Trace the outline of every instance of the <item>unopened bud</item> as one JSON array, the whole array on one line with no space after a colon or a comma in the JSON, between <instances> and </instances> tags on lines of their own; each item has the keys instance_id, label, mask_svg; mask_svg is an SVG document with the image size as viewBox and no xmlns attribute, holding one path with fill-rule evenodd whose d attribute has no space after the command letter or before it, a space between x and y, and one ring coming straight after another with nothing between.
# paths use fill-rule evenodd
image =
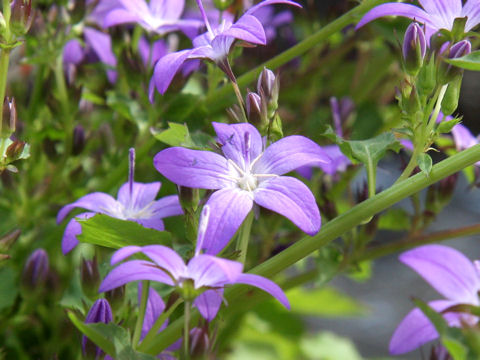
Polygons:
<instances>
[{"instance_id":1,"label":"unopened bud","mask_svg":"<svg viewBox=\"0 0 480 360\"><path fill-rule=\"evenodd\" d=\"M98 290L100 283L100 277L96 257L94 257L93 260L82 259L81 268L81 283L84 294L91 299L96 299L98 296Z\"/></svg>"},{"instance_id":2,"label":"unopened bud","mask_svg":"<svg viewBox=\"0 0 480 360\"><path fill-rule=\"evenodd\" d=\"M106 292L105 293L105 297L111 305L112 309L117 312L122 308L124 304L125 294L125 285L118 287Z\"/></svg>"},{"instance_id":3,"label":"unopened bud","mask_svg":"<svg viewBox=\"0 0 480 360\"><path fill-rule=\"evenodd\" d=\"M82 126L78 125L74 128L73 135L72 154L76 156L80 154L83 150L85 146L85 132Z\"/></svg>"},{"instance_id":4,"label":"unopened bud","mask_svg":"<svg viewBox=\"0 0 480 360\"><path fill-rule=\"evenodd\" d=\"M458 107L461 87L462 81L462 76L458 76L452 80L449 84L446 92L441 104L441 109L442 113L446 116L452 115Z\"/></svg>"},{"instance_id":5,"label":"unopened bud","mask_svg":"<svg viewBox=\"0 0 480 360\"><path fill-rule=\"evenodd\" d=\"M17 116L16 109L16 104L14 98L5 97L3 104L2 122L2 126L1 137L6 138L10 137L15 131L16 129Z\"/></svg>"},{"instance_id":6,"label":"unopened bud","mask_svg":"<svg viewBox=\"0 0 480 360\"><path fill-rule=\"evenodd\" d=\"M261 97L257 94L253 92L249 92L246 97L246 105L247 117L250 123L254 124L255 126L259 126L263 124L266 119L266 114L262 115L262 101Z\"/></svg>"},{"instance_id":7,"label":"unopened bud","mask_svg":"<svg viewBox=\"0 0 480 360\"><path fill-rule=\"evenodd\" d=\"M214 5L218 10L223 11L227 10L229 6L230 7L233 4L234 0L213 0Z\"/></svg>"},{"instance_id":8,"label":"unopened bud","mask_svg":"<svg viewBox=\"0 0 480 360\"><path fill-rule=\"evenodd\" d=\"M403 44L403 56L406 70L409 75L413 76L417 75L418 72L422 66L425 57L427 46L426 38L423 30L420 25L414 22L409 25L406 31Z\"/></svg>"},{"instance_id":9,"label":"unopened bud","mask_svg":"<svg viewBox=\"0 0 480 360\"><path fill-rule=\"evenodd\" d=\"M93 323L103 323L107 324L111 322L113 318L112 310L108 301L104 299L98 299L92 306L87 315L85 321L86 324ZM99 359L103 352L102 350L93 343L84 335L82 338L82 346L83 354L89 359Z\"/></svg>"},{"instance_id":10,"label":"unopened bud","mask_svg":"<svg viewBox=\"0 0 480 360\"><path fill-rule=\"evenodd\" d=\"M13 162L13 161L17 160L21 156L26 145L26 143L22 141L16 140L8 146L5 153L7 163Z\"/></svg>"},{"instance_id":11,"label":"unopened bud","mask_svg":"<svg viewBox=\"0 0 480 360\"><path fill-rule=\"evenodd\" d=\"M48 256L45 250L41 249L37 249L31 254L26 263L24 267L22 278L22 283L25 288L32 291L42 287L46 282L49 270L49 261Z\"/></svg>"},{"instance_id":12,"label":"unopened bud","mask_svg":"<svg viewBox=\"0 0 480 360\"><path fill-rule=\"evenodd\" d=\"M189 187L178 186L179 198L182 208L188 211L192 211L195 212L198 206L199 202L199 193L198 189L189 188Z\"/></svg>"},{"instance_id":13,"label":"unopened bud","mask_svg":"<svg viewBox=\"0 0 480 360\"><path fill-rule=\"evenodd\" d=\"M421 110L421 105L417 90L415 86L413 86L408 97L404 98L402 102L403 108L403 109L408 115L412 115L412 116Z\"/></svg>"},{"instance_id":14,"label":"unopened bud","mask_svg":"<svg viewBox=\"0 0 480 360\"><path fill-rule=\"evenodd\" d=\"M5 235L1 238L0 239L0 252L4 252L8 251L13 244L17 241L21 233L21 229L17 229Z\"/></svg>"},{"instance_id":15,"label":"unopened bud","mask_svg":"<svg viewBox=\"0 0 480 360\"><path fill-rule=\"evenodd\" d=\"M11 28L13 33L19 36L23 36L27 33L31 26L33 21L32 2L31 0L14 0L11 5Z\"/></svg>"},{"instance_id":16,"label":"unopened bud","mask_svg":"<svg viewBox=\"0 0 480 360\"><path fill-rule=\"evenodd\" d=\"M192 358L196 358L203 359L207 353L210 347L210 342L208 330L208 324L202 327L197 327L191 330L190 334L191 338L191 345L190 349Z\"/></svg>"},{"instance_id":17,"label":"unopened bud","mask_svg":"<svg viewBox=\"0 0 480 360\"><path fill-rule=\"evenodd\" d=\"M463 73L463 69L454 66L446 63L442 61L439 68L438 77L438 81L442 84L446 84L454 80L457 76L461 76ZM442 55L448 59L454 59L462 57L471 53L471 43L467 40L463 40L451 46L450 50L445 51Z\"/></svg>"},{"instance_id":18,"label":"unopened bud","mask_svg":"<svg viewBox=\"0 0 480 360\"><path fill-rule=\"evenodd\" d=\"M264 68L259 77L257 81L257 91L260 95L262 99L265 99L269 118L272 118L274 114L278 107L279 85L279 80L271 70Z\"/></svg>"},{"instance_id":19,"label":"unopened bud","mask_svg":"<svg viewBox=\"0 0 480 360\"><path fill-rule=\"evenodd\" d=\"M420 95L430 96L435 88L436 84L436 69L435 62L432 57L432 59L422 67L418 75L416 85Z\"/></svg>"}]
</instances>

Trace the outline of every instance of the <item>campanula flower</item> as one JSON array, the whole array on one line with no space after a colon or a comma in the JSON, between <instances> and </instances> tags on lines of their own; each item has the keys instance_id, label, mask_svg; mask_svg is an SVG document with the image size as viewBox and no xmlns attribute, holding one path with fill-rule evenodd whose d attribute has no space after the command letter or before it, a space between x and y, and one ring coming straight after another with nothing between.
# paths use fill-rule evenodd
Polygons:
<instances>
[{"instance_id":1,"label":"campanula flower","mask_svg":"<svg viewBox=\"0 0 480 360\"><path fill-rule=\"evenodd\" d=\"M314 142L302 136L288 136L266 147L258 130L250 124L246 123L230 125L219 123L213 123L223 155L208 151L193 150L180 147L172 147L159 152L154 159L154 165L159 172L171 181L181 186L217 190L210 197L207 203L211 210L210 220L207 227L203 250L209 254L218 254L228 243L252 208L254 203L285 216L305 232L312 235L319 231L321 223L320 214L314 197L308 187L296 178L281 175L292 171L301 166L321 162L326 163L330 162L328 155Z\"/></svg>"},{"instance_id":2,"label":"campanula flower","mask_svg":"<svg viewBox=\"0 0 480 360\"><path fill-rule=\"evenodd\" d=\"M154 73L152 80L160 93L164 94L168 88L174 76L184 62L190 59L206 59L214 62L228 74L228 67L225 63L226 59L235 40L241 40L251 44L262 45L266 45L266 36L263 26L253 13L262 7L268 5L280 3L296 6L301 5L289 0L265 0L253 7L247 10L236 22L232 22L229 18L225 18L220 24L214 25L210 23L202 4L201 0L197 0L207 31L203 34L196 37L193 41L194 48L179 51L168 55L160 59L155 66Z\"/></svg>"},{"instance_id":3,"label":"campanula flower","mask_svg":"<svg viewBox=\"0 0 480 360\"><path fill-rule=\"evenodd\" d=\"M86 317L85 324L93 323L109 323L113 320L113 316L111 308L107 300L103 299L98 299L92 306L89 311ZM88 340L86 336L82 336L82 346L83 354L89 358L99 359L103 352L103 351L89 340Z\"/></svg>"},{"instance_id":4,"label":"campanula flower","mask_svg":"<svg viewBox=\"0 0 480 360\"><path fill-rule=\"evenodd\" d=\"M47 279L49 271L49 260L47 252L43 249L37 249L29 256L24 267L22 277L22 283L27 289L34 290L38 287L42 287L45 283Z\"/></svg>"},{"instance_id":5,"label":"campanula flower","mask_svg":"<svg viewBox=\"0 0 480 360\"><path fill-rule=\"evenodd\" d=\"M105 15L103 26L106 27L129 23L137 23L142 26L145 30L162 35L174 31L201 27L203 23L197 20L180 19L184 9L185 4L185 0L152 0L148 3L144 0L118 0L119 6L113 9Z\"/></svg>"},{"instance_id":6,"label":"campanula flower","mask_svg":"<svg viewBox=\"0 0 480 360\"><path fill-rule=\"evenodd\" d=\"M282 290L275 283L268 279L257 275L243 273L243 265L239 262L219 258L211 255L201 254L197 251L195 256L186 264L176 252L168 247L161 245L150 245L145 247L134 246L128 246L116 251L111 258L111 265L115 265L134 254L141 253L152 261L140 260L129 260L115 267L106 277L100 287L99 292L107 291L132 281L147 280L160 282L175 287L186 300L191 301L203 317L210 321L216 316L222 302L224 286L238 284L245 284L257 287L269 293L280 301L285 307L289 308L288 300ZM197 242L201 244L205 238L205 224L208 220L208 211L203 210Z\"/></svg>"},{"instance_id":7,"label":"campanula flower","mask_svg":"<svg viewBox=\"0 0 480 360\"><path fill-rule=\"evenodd\" d=\"M453 306L463 304L479 306L480 276L478 262L473 263L460 252L449 247L438 245L426 245L403 253L398 259L411 268L427 281L432 287L446 298L429 302L429 306L438 312L442 312ZM389 350L393 354L401 354L409 352L432 340L438 338L438 334L433 325L420 309L415 308L404 318L395 331L390 342ZM478 321L478 317L469 314L454 312L447 312L442 314L450 326L459 327L463 323L475 325Z\"/></svg>"},{"instance_id":8,"label":"campanula flower","mask_svg":"<svg viewBox=\"0 0 480 360\"><path fill-rule=\"evenodd\" d=\"M72 250L78 243L76 236L81 234L81 226L76 219L86 219L91 217L98 213L104 214L118 219L135 221L147 228L155 229L160 231L164 230L164 226L162 218L166 217L179 215L183 213L177 196L173 195L157 200L155 198L161 186L161 182L145 183L134 182L133 178L134 168L134 149L130 149L130 162L129 181L121 186L118 193L117 200L108 194L100 192L92 193L82 197L76 201L63 207L59 212L57 216L57 223L59 223L67 216L69 212L75 208L83 208L89 211L78 215L68 223L63 236L62 243L62 251L65 254Z\"/></svg>"},{"instance_id":9,"label":"campanula flower","mask_svg":"<svg viewBox=\"0 0 480 360\"><path fill-rule=\"evenodd\" d=\"M455 19L460 18L467 17L465 32L468 32L480 24L480 2L477 0L467 0L463 6L461 0L418 0L422 8L413 5L402 3L388 3L377 6L365 14L365 15L357 25L357 29L371 21L384 16L399 16L406 17L426 25L427 40L436 32L442 29L452 30Z\"/></svg>"}]
</instances>

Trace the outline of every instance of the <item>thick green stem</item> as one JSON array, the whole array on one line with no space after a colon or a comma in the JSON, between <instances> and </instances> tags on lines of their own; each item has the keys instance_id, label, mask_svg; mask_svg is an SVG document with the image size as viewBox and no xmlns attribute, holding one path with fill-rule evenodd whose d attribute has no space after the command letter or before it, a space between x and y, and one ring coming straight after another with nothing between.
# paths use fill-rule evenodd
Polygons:
<instances>
[{"instance_id":1,"label":"thick green stem","mask_svg":"<svg viewBox=\"0 0 480 360\"><path fill-rule=\"evenodd\" d=\"M245 264L246 257L250 238L251 228L253 222L254 214L252 210L247 216L242 225L239 231L236 246L236 250L240 252L238 260L243 264Z\"/></svg>"},{"instance_id":2,"label":"thick green stem","mask_svg":"<svg viewBox=\"0 0 480 360\"><path fill-rule=\"evenodd\" d=\"M366 219L390 207L396 203L418 192L436 182L480 161L480 145L476 145L434 165L428 178L422 172L399 183L363 202L324 225L319 233L312 237L306 236L285 250L251 270L250 273L256 274L270 278L329 243L361 223ZM163 331L158 337L152 354L157 354L171 344L180 337L183 326L183 319L178 319ZM225 292L226 299L230 303L243 300L249 289L242 286L234 286ZM191 321L195 321L199 316L198 311L194 311L191 315Z\"/></svg>"},{"instance_id":3,"label":"thick green stem","mask_svg":"<svg viewBox=\"0 0 480 360\"><path fill-rule=\"evenodd\" d=\"M480 233L480 224L473 225L460 228L440 231L428 234L420 234L408 237L402 240L389 244L374 247L367 250L358 256L353 257L349 262L358 262L375 259L381 257L422 245L430 244L462 237L475 235Z\"/></svg>"},{"instance_id":4,"label":"thick green stem","mask_svg":"<svg viewBox=\"0 0 480 360\"><path fill-rule=\"evenodd\" d=\"M142 281L142 291L141 298L140 307L132 341L133 346L135 347L137 346L141 336L141 332L144 320L147 304L150 285L148 280L144 281Z\"/></svg>"},{"instance_id":5,"label":"thick green stem","mask_svg":"<svg viewBox=\"0 0 480 360\"><path fill-rule=\"evenodd\" d=\"M368 187L369 197L371 197L375 196L376 192L376 165L371 162L370 162L366 164L367 176Z\"/></svg>"}]
</instances>

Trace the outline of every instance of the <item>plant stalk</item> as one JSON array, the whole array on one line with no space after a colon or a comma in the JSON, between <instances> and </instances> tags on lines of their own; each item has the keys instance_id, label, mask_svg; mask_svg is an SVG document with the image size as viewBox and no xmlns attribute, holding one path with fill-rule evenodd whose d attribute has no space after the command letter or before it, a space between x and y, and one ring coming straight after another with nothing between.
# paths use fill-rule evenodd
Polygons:
<instances>
[{"instance_id":1,"label":"plant stalk","mask_svg":"<svg viewBox=\"0 0 480 360\"><path fill-rule=\"evenodd\" d=\"M253 221L254 215L253 211L250 211L243 223L240 229L237 240L236 246L236 250L240 252L238 260L245 266L245 262L249 243L250 238L251 228Z\"/></svg>"},{"instance_id":2,"label":"plant stalk","mask_svg":"<svg viewBox=\"0 0 480 360\"><path fill-rule=\"evenodd\" d=\"M142 290L140 306L139 312L134 331L132 342L133 346L137 347L141 336L141 332L143 325L146 310L147 304L150 285L149 280L144 280L146 281L142 281Z\"/></svg>"}]
</instances>

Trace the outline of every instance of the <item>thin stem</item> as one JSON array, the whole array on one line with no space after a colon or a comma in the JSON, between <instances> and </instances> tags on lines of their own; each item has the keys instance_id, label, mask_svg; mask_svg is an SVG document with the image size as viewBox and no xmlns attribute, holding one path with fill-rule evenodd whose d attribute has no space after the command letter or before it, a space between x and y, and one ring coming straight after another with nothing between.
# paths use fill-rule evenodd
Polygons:
<instances>
[{"instance_id":1,"label":"thin stem","mask_svg":"<svg viewBox=\"0 0 480 360\"><path fill-rule=\"evenodd\" d=\"M252 269L250 273L271 278L300 260L321 248L356 226L366 219L390 207L396 203L416 193L438 181L480 161L480 144L467 149L444 160L433 166L431 173L428 177L423 174L417 174L395 185L371 198L366 200L324 225L319 233L312 237L307 236L296 242L287 249ZM169 326L157 337L155 345L149 354L156 355L180 337L184 319L180 318ZM250 289L244 287L234 286L226 290L225 297L229 304L243 300ZM195 321L200 316L197 310L191 314L191 320Z\"/></svg>"},{"instance_id":2,"label":"thin stem","mask_svg":"<svg viewBox=\"0 0 480 360\"><path fill-rule=\"evenodd\" d=\"M141 336L141 332L144 320L147 304L150 285L148 280L144 281L142 281L142 290L140 306L138 317L137 319L133 337L132 342L133 346L135 347L137 346Z\"/></svg>"},{"instance_id":3,"label":"thin stem","mask_svg":"<svg viewBox=\"0 0 480 360\"><path fill-rule=\"evenodd\" d=\"M442 86L439 92L439 94L436 100L436 103L434 111L428 123L428 124L425 135L428 139L429 138L432 131L439 115L440 114L441 106L443 100L445 95L448 88L448 84L443 86Z\"/></svg>"},{"instance_id":4,"label":"thin stem","mask_svg":"<svg viewBox=\"0 0 480 360\"><path fill-rule=\"evenodd\" d=\"M160 315L148 333L142 341L141 345L137 348L140 352L144 352L149 350L152 342L158 334L157 334L160 329L165 322L170 316L177 307L183 302L183 298L178 298L174 304L169 307L167 311Z\"/></svg>"},{"instance_id":5,"label":"thin stem","mask_svg":"<svg viewBox=\"0 0 480 360\"><path fill-rule=\"evenodd\" d=\"M368 162L366 165L367 175L368 189L369 193L369 197L371 197L375 196L376 192L376 167L374 163Z\"/></svg>"},{"instance_id":6,"label":"thin stem","mask_svg":"<svg viewBox=\"0 0 480 360\"><path fill-rule=\"evenodd\" d=\"M395 184L403 181L408 178L416 167L417 165L417 161L418 157L423 151L423 145L421 146L415 142L414 147L414 151L406 167L400 176L396 181Z\"/></svg>"},{"instance_id":7,"label":"thin stem","mask_svg":"<svg viewBox=\"0 0 480 360\"><path fill-rule=\"evenodd\" d=\"M455 229L445 230L440 231L428 234L419 234L407 237L402 240L389 244L373 247L367 250L361 254L352 258L349 262L360 262L374 259L419 246L449 240L456 238L475 235L480 233L480 224L477 224Z\"/></svg>"},{"instance_id":8,"label":"thin stem","mask_svg":"<svg viewBox=\"0 0 480 360\"><path fill-rule=\"evenodd\" d=\"M3 106L6 90L7 81L9 64L10 49L2 49L0 57L0 103L3 108ZM0 134L2 133L3 121L3 111L0 111Z\"/></svg>"},{"instance_id":9,"label":"thin stem","mask_svg":"<svg viewBox=\"0 0 480 360\"><path fill-rule=\"evenodd\" d=\"M239 231L236 246L236 250L240 252L238 260L243 264L245 264L246 257L250 238L251 228L253 222L254 214L251 210L245 219Z\"/></svg>"},{"instance_id":10,"label":"thin stem","mask_svg":"<svg viewBox=\"0 0 480 360\"><path fill-rule=\"evenodd\" d=\"M184 336L183 340L184 348L184 358L185 360L189 360L190 356L189 343L189 336L190 316L190 303L189 301L185 301L184 306L185 306L184 315Z\"/></svg>"}]
</instances>

